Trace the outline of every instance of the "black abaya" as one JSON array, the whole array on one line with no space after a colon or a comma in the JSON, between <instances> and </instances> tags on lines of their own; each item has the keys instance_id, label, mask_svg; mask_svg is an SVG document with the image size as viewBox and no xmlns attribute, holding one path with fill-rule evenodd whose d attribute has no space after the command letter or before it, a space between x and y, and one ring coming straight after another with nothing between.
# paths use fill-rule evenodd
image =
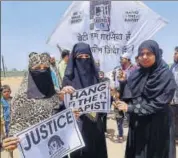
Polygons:
<instances>
[{"instance_id":1,"label":"black abaya","mask_svg":"<svg viewBox=\"0 0 178 158\"><path fill-rule=\"evenodd\" d=\"M81 118L83 122L82 133L83 138L86 145L87 146L82 149L83 150L79 150L71 154L71 158L107 158L106 142L105 139L104 131L102 125L103 127L103 123L100 116L97 121L98 122L92 122L88 117L84 116Z\"/></svg>"},{"instance_id":2,"label":"black abaya","mask_svg":"<svg viewBox=\"0 0 178 158\"><path fill-rule=\"evenodd\" d=\"M86 87L99 83L99 79L98 72L95 66L93 57L89 45L84 43L79 43L74 46L74 47L70 57L69 62L66 69L65 75L63 81L63 86L67 86L68 85L72 86L76 89L86 88ZM74 152L71 154L71 158L107 158L107 152L106 143L103 125L102 119L102 115L101 114L97 114L96 113L97 117L93 117L89 114L85 114L81 116L80 117L80 121L82 122L81 133L83 137L85 143L85 147L84 148ZM82 54L87 54L91 57L90 58L86 59L77 58L77 56Z\"/></svg>"},{"instance_id":3,"label":"black abaya","mask_svg":"<svg viewBox=\"0 0 178 158\"><path fill-rule=\"evenodd\" d=\"M128 136L127 144L126 149L126 158L176 158L175 149L175 143L173 127L173 115L169 105L163 105L165 106L164 110L160 111L161 112L157 112L155 111L159 109L151 110L148 106L146 111L144 107L143 109L140 104L146 104L144 103L138 103L140 102L134 100L136 104L134 105L135 107L133 110L130 114L130 120ZM170 97L165 97L163 101L168 102L170 98ZM152 114L150 114L150 111L152 111ZM174 94L170 94L170 96L172 95Z\"/></svg>"},{"instance_id":4,"label":"black abaya","mask_svg":"<svg viewBox=\"0 0 178 158\"><path fill-rule=\"evenodd\" d=\"M149 68L145 68L140 65L140 69L136 70L128 79L127 83L122 83L122 94L121 98L128 103L128 113L130 114L129 125L129 130L125 158L176 158L175 141L174 135L173 118L173 114L169 105L173 98L176 86L175 81L173 75L166 66L165 62L162 60L162 56L160 51L159 46L155 41L148 40L148 41L143 42L139 48L139 56L143 48L146 49L155 54L156 60L153 66Z\"/></svg>"}]
</instances>

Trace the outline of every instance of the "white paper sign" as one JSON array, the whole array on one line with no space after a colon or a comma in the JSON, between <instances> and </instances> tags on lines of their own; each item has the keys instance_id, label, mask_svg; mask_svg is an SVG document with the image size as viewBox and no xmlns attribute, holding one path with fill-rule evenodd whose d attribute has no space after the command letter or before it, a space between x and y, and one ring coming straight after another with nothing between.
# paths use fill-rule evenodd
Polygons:
<instances>
[{"instance_id":1,"label":"white paper sign","mask_svg":"<svg viewBox=\"0 0 178 158\"><path fill-rule=\"evenodd\" d=\"M68 108L76 109L80 111L81 114L93 112L109 113L111 109L110 108L110 102L111 98L110 94L109 81L105 82L104 82L79 90L76 91L72 94L66 94L65 97L65 106Z\"/></svg>"},{"instance_id":2,"label":"white paper sign","mask_svg":"<svg viewBox=\"0 0 178 158\"><path fill-rule=\"evenodd\" d=\"M85 146L84 143L83 139L79 130L71 109L67 109L38 124L35 125L17 134L17 136L20 140L19 146L18 147L21 152L21 154L22 158L61 158L66 155L72 152Z\"/></svg>"},{"instance_id":3,"label":"white paper sign","mask_svg":"<svg viewBox=\"0 0 178 158\"><path fill-rule=\"evenodd\" d=\"M84 42L90 44L92 53L93 53L95 60L100 62L100 70L107 72L112 70L119 65L120 55L126 53L131 56L136 53L137 53L138 47L143 41L152 38L155 33L165 26L167 23L161 16L154 12L149 8L141 1L121 1L99 0L94 0L90 1L74 1L70 6L62 17L60 22L49 38L47 42L49 44L56 47L57 44L63 48L67 49L72 50L73 46L78 42Z\"/></svg>"}]
</instances>

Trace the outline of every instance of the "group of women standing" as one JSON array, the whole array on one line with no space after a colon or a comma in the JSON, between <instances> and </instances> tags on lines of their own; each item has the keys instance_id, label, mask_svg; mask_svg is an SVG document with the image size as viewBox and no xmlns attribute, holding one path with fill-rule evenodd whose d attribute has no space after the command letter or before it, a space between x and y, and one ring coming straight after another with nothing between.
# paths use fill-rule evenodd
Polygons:
<instances>
[{"instance_id":1,"label":"group of women standing","mask_svg":"<svg viewBox=\"0 0 178 158\"><path fill-rule=\"evenodd\" d=\"M122 82L121 99L114 104L120 110L130 114L130 118L129 131L126 150L125 158L176 158L174 132L172 117L172 112L169 105L173 98L176 86L175 79L163 60L158 44L154 41L149 40L142 43L139 48L138 53L138 59L140 68L134 71L127 81ZM49 61L44 55L34 54L29 58L29 70L12 102L12 119L10 127L10 133L13 135L18 132L51 116L52 114L52 110L58 107L59 111L64 109L63 103L61 95L72 92L76 89L84 88L98 83L99 79L98 72L95 66L91 50L89 45L84 43L77 43L73 48L64 78L61 93L56 94L50 73L49 65ZM83 148L71 153L71 158L108 158L102 118L104 116L99 113L88 113L76 118L80 128L86 146ZM14 149L19 141L14 138L7 138L5 141L6 145L5 149Z\"/></svg>"}]
</instances>

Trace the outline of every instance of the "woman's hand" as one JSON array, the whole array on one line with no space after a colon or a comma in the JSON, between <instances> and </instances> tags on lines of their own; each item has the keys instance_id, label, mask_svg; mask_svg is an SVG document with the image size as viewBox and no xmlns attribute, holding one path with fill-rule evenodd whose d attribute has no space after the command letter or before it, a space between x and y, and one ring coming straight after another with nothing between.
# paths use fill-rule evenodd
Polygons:
<instances>
[{"instance_id":1,"label":"woman's hand","mask_svg":"<svg viewBox=\"0 0 178 158\"><path fill-rule=\"evenodd\" d=\"M75 92L75 89L71 86L66 86L62 88L61 92L65 93L66 95L66 93L71 94Z\"/></svg>"},{"instance_id":2,"label":"woman's hand","mask_svg":"<svg viewBox=\"0 0 178 158\"><path fill-rule=\"evenodd\" d=\"M119 100L120 101L115 102L114 105L117 109L118 108L119 111L127 112L128 110L128 104L124 102Z\"/></svg>"},{"instance_id":3,"label":"woman's hand","mask_svg":"<svg viewBox=\"0 0 178 158\"><path fill-rule=\"evenodd\" d=\"M71 94L75 92L75 89L71 86L65 86L67 87L63 87L61 91L59 93L59 97L62 102L64 99L64 95L68 93L69 94Z\"/></svg>"},{"instance_id":4,"label":"woman's hand","mask_svg":"<svg viewBox=\"0 0 178 158\"><path fill-rule=\"evenodd\" d=\"M4 150L7 150L12 151L16 149L19 142L19 139L15 137L8 137L10 138L5 138L2 143L2 146Z\"/></svg>"}]
</instances>

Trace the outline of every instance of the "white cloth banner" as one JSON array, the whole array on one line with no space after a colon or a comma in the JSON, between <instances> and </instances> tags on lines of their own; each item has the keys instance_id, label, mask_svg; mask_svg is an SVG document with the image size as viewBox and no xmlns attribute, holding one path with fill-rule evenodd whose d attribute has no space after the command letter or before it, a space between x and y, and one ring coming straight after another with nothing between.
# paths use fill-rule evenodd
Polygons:
<instances>
[{"instance_id":1,"label":"white cloth banner","mask_svg":"<svg viewBox=\"0 0 178 158\"><path fill-rule=\"evenodd\" d=\"M81 114L93 112L108 113L111 111L110 107L111 103L110 102L111 98L110 94L109 81L105 82L103 82L86 88L79 90L76 91L72 94L66 94L65 97L65 104L66 108L71 108L75 110L79 110L79 111Z\"/></svg>"},{"instance_id":2,"label":"white cloth banner","mask_svg":"<svg viewBox=\"0 0 178 158\"><path fill-rule=\"evenodd\" d=\"M152 38L155 33L165 26L168 23L159 15L146 6L143 2L137 1L121 1L99 0L93 0L91 1L74 1L69 7L65 13L62 17L60 22L48 40L47 43L54 46L58 45L64 48L71 50L74 45L78 42L84 42L90 44L95 60L100 63L100 69L105 72L109 72L115 67L119 65L120 55L126 53L131 56L136 53L140 44L145 40Z\"/></svg>"},{"instance_id":3,"label":"white cloth banner","mask_svg":"<svg viewBox=\"0 0 178 158\"><path fill-rule=\"evenodd\" d=\"M84 143L83 139L77 125L76 121L72 112L71 109L67 109L55 115L50 118L43 121L23 131L16 135L20 140L19 146L18 147L21 152L21 157L24 158L61 158L66 155L85 146Z\"/></svg>"}]
</instances>

